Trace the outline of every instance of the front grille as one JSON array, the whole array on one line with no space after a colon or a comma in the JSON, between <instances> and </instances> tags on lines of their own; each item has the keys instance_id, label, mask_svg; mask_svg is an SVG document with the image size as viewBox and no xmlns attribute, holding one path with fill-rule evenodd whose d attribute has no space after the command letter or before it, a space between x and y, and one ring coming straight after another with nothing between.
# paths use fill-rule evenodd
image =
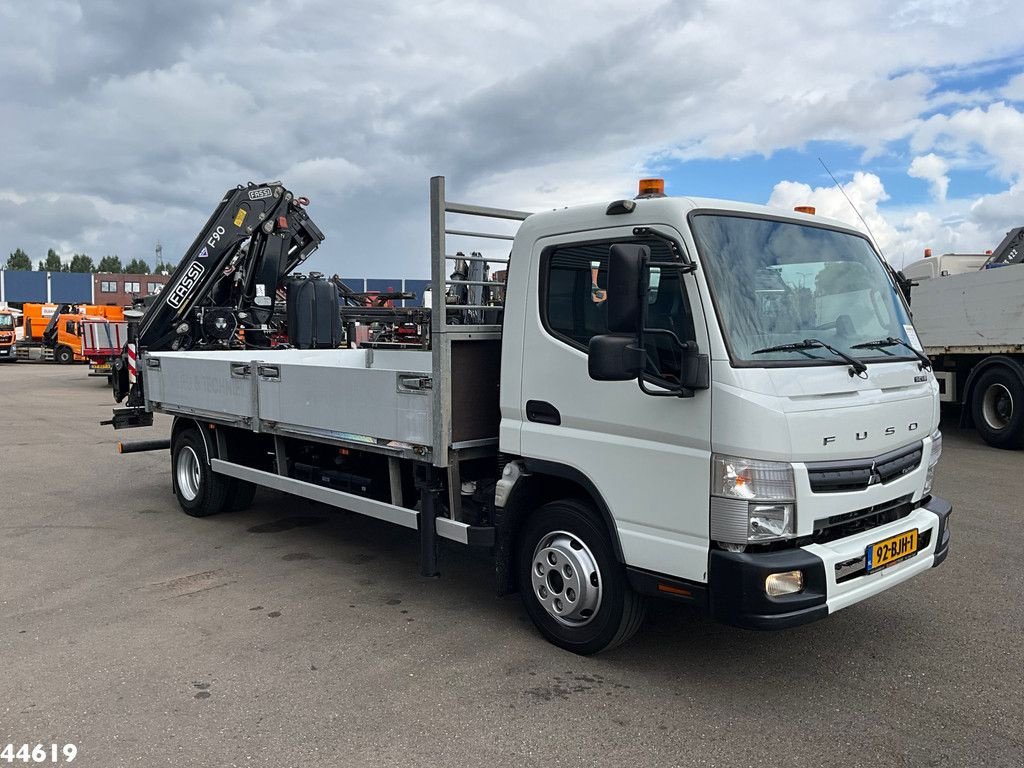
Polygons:
<instances>
[{"instance_id":1,"label":"front grille","mask_svg":"<svg viewBox=\"0 0 1024 768\"><path fill-rule=\"evenodd\" d=\"M815 493L828 493L863 490L871 485L888 483L914 470L920 465L923 455L923 442L919 442L872 458L824 462L806 463L811 490Z\"/></svg>"},{"instance_id":2,"label":"front grille","mask_svg":"<svg viewBox=\"0 0 1024 768\"><path fill-rule=\"evenodd\" d=\"M868 507L815 520L812 539L814 543L825 543L850 536L903 518L909 515L913 509L912 495L908 494L892 500Z\"/></svg>"},{"instance_id":3,"label":"front grille","mask_svg":"<svg viewBox=\"0 0 1024 768\"><path fill-rule=\"evenodd\" d=\"M764 544L752 544L747 547L747 552L764 552L775 551L814 544L824 544L869 530L904 518L910 515L915 507L911 500L913 494L907 494L876 505L815 520L813 534Z\"/></svg>"}]
</instances>

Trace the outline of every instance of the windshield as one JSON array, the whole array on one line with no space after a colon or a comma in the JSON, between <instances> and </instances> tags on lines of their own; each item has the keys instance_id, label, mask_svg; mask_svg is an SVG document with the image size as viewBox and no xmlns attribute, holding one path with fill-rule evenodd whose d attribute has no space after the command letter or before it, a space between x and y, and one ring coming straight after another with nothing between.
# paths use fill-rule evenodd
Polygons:
<instances>
[{"instance_id":1,"label":"windshield","mask_svg":"<svg viewBox=\"0 0 1024 768\"><path fill-rule=\"evenodd\" d=\"M0 314L0 330L10 330L14 328L14 320L12 315L8 314Z\"/></svg>"},{"instance_id":2,"label":"windshield","mask_svg":"<svg viewBox=\"0 0 1024 768\"><path fill-rule=\"evenodd\" d=\"M755 350L814 337L860 359L889 359L908 356L907 350L896 347L877 349L852 349L854 344L892 337L909 343L910 320L878 257L866 239L850 233L784 221L714 214L699 214L692 217L693 230L733 361L772 365L772 361L815 361L844 362L825 349L783 350L754 355Z\"/></svg>"}]
</instances>

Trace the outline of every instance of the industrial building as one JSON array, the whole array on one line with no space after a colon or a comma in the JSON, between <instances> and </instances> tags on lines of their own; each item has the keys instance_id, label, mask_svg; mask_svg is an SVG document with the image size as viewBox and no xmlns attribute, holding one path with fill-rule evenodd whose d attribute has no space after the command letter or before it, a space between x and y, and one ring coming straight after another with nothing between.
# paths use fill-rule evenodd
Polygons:
<instances>
[{"instance_id":1,"label":"industrial building","mask_svg":"<svg viewBox=\"0 0 1024 768\"><path fill-rule=\"evenodd\" d=\"M129 305L133 299L158 292L170 279L168 275L113 273L66 273L39 271L0 270L0 303L75 303ZM344 282L355 291L372 291L385 292L410 291L416 294L416 300L402 303L409 306L422 306L423 291L429 287L429 279L387 279L365 278L343 278Z\"/></svg>"}]
</instances>

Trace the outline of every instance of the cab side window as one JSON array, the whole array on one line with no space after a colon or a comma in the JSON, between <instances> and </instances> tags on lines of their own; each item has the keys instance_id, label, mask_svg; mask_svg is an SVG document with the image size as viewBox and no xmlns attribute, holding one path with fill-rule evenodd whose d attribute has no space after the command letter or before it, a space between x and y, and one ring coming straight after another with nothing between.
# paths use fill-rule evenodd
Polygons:
<instances>
[{"instance_id":1,"label":"cab side window","mask_svg":"<svg viewBox=\"0 0 1024 768\"><path fill-rule=\"evenodd\" d=\"M608 253L611 241L556 246L546 251L542 259L541 308L543 325L550 335L586 352L591 337L608 332L606 302ZM647 327L672 331L682 341L695 339L693 319L680 274L672 269L652 267L648 296ZM650 334L646 339L649 375L669 381L678 380L681 364L678 352L668 338L659 334ZM660 240L638 241L650 247L652 261L668 260L670 255L666 244Z\"/></svg>"}]
</instances>

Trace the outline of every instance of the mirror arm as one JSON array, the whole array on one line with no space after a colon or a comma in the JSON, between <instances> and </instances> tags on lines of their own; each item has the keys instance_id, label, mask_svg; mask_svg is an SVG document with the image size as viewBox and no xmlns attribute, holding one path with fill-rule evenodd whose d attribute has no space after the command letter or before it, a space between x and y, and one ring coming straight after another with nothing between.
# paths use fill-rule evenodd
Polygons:
<instances>
[{"instance_id":1,"label":"mirror arm","mask_svg":"<svg viewBox=\"0 0 1024 768\"><path fill-rule=\"evenodd\" d=\"M674 332L668 329L643 327L643 332L646 336L650 334L657 335L664 335L669 337L679 350L683 351L692 352L697 352L697 346L695 341L682 342Z\"/></svg>"},{"instance_id":2,"label":"mirror arm","mask_svg":"<svg viewBox=\"0 0 1024 768\"><path fill-rule=\"evenodd\" d=\"M638 226L633 229L633 236L638 237L649 236L661 240L669 245L671 251L678 261L668 263L651 261L650 266L671 266L679 269L684 274L695 272L697 267L691 260L677 239L658 230L645 226Z\"/></svg>"},{"instance_id":3,"label":"mirror arm","mask_svg":"<svg viewBox=\"0 0 1024 768\"><path fill-rule=\"evenodd\" d=\"M674 388L659 390L654 390L650 389L645 386L645 381L642 375L638 379L639 388L645 395L660 397L670 397L689 398L694 397L694 391L690 389L680 386Z\"/></svg>"}]
</instances>

